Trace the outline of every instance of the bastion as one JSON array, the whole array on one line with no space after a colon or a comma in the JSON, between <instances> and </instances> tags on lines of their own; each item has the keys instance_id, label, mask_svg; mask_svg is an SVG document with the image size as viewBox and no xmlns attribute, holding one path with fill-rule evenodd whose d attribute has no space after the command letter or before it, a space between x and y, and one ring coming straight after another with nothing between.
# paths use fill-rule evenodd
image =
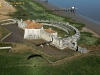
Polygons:
<instances>
[{"instance_id":1,"label":"bastion","mask_svg":"<svg viewBox=\"0 0 100 75\"><path fill-rule=\"evenodd\" d=\"M49 20L39 20L41 19L35 20L31 20L33 21L27 20L23 21L22 19L20 20L16 20L17 24L18 22L18 27L24 30L24 39L30 39L28 40L33 39L43 39L47 41L48 43L49 41L51 46L52 45L62 50L63 49L67 47L71 48L69 49L77 50L77 46L78 48L77 43L77 42L80 38L80 31L78 29L71 25L67 22L67 23L60 22ZM57 31L50 29L52 28L44 29L43 27L44 25L51 26L64 30L66 33L66 34L70 32L66 29L70 29L76 32L75 33L75 34L71 36L64 38L66 37L62 38L64 37L61 38L59 37Z\"/></svg>"}]
</instances>

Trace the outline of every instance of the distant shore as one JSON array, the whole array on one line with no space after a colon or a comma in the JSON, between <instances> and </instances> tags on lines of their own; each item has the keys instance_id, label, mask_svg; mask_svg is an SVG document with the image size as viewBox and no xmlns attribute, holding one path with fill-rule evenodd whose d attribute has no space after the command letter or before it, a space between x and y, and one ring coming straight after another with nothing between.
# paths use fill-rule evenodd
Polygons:
<instances>
[{"instance_id":1,"label":"distant shore","mask_svg":"<svg viewBox=\"0 0 100 75\"><path fill-rule=\"evenodd\" d=\"M55 13L62 16L67 17L69 17L76 21L76 22L85 24L86 26L86 28L88 28L94 32L95 33L99 35L100 37L100 25L96 23L95 23L92 21L88 20L84 18L80 15L73 13L61 11L61 12L54 11L54 13ZM45 8L50 10L55 9L59 9L60 11L60 8L52 4L45 2L44 2L40 0L33 0L43 5Z\"/></svg>"}]
</instances>

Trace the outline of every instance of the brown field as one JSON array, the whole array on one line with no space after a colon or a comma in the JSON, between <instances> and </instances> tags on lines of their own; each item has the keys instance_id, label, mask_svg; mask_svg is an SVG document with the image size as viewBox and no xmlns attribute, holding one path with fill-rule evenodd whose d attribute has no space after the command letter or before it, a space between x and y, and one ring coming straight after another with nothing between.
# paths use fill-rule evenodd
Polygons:
<instances>
[{"instance_id":1,"label":"brown field","mask_svg":"<svg viewBox=\"0 0 100 75\"><path fill-rule=\"evenodd\" d=\"M20 43L13 43L12 53L13 52L15 52L20 53L18 52L23 53L30 50L31 51L35 49L30 46L26 44Z\"/></svg>"}]
</instances>

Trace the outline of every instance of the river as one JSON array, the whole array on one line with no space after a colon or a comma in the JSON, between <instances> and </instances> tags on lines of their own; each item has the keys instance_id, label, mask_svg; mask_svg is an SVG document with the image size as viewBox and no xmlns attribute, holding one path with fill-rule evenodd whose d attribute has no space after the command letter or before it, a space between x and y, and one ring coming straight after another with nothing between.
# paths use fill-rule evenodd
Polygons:
<instances>
[{"instance_id":1,"label":"river","mask_svg":"<svg viewBox=\"0 0 100 75\"><path fill-rule=\"evenodd\" d=\"M48 0L49 3L51 3L56 6L63 8L71 8L73 6L79 9L76 10L76 13L84 17L85 18L100 24L100 0Z\"/></svg>"}]
</instances>

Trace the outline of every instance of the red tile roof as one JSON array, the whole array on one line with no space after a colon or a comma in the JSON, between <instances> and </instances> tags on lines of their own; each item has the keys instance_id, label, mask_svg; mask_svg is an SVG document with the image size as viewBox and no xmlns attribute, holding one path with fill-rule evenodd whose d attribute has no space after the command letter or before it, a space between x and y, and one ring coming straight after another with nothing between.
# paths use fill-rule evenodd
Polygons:
<instances>
[{"instance_id":1,"label":"red tile roof","mask_svg":"<svg viewBox=\"0 0 100 75\"><path fill-rule=\"evenodd\" d=\"M44 30L47 32L50 33L55 33L57 31L55 31L50 28Z\"/></svg>"},{"instance_id":2,"label":"red tile roof","mask_svg":"<svg viewBox=\"0 0 100 75\"><path fill-rule=\"evenodd\" d=\"M25 21L27 24L28 25L24 27L28 29L34 29L32 28L36 29L39 29L43 27L43 25L39 23L32 21L27 20Z\"/></svg>"}]
</instances>

